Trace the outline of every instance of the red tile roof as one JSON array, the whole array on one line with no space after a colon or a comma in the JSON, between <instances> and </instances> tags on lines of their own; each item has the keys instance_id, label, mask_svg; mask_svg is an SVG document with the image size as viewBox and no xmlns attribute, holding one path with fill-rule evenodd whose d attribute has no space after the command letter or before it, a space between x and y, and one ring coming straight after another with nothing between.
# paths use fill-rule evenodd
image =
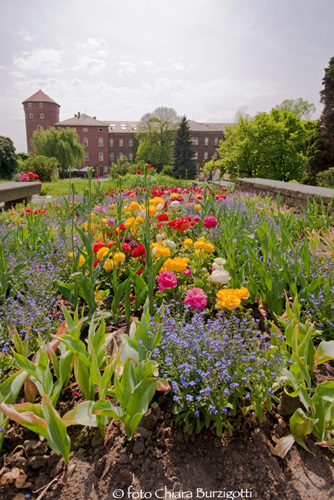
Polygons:
<instances>
[{"instance_id":1,"label":"red tile roof","mask_svg":"<svg viewBox=\"0 0 334 500\"><path fill-rule=\"evenodd\" d=\"M78 114L71 118L57 123L56 125L73 127L80 126L100 126L100 127L104 126L108 126L110 122L97 120L95 117L91 117L84 113L78 113Z\"/></svg>"},{"instance_id":2,"label":"red tile roof","mask_svg":"<svg viewBox=\"0 0 334 500\"><path fill-rule=\"evenodd\" d=\"M45 102L57 104L60 108L60 105L58 104L52 99L41 90L38 91L29 98L26 99L22 104L26 103L27 102L41 102L45 103Z\"/></svg>"}]
</instances>

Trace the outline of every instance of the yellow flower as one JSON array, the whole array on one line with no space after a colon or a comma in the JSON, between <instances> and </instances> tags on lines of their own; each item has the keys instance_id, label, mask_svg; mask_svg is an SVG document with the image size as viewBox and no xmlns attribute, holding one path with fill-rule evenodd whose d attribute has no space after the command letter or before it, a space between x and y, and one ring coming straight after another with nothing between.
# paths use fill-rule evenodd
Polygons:
<instances>
[{"instance_id":1,"label":"yellow flower","mask_svg":"<svg viewBox=\"0 0 334 500\"><path fill-rule=\"evenodd\" d=\"M185 246L187 247L192 245L193 244L193 240L189 238L188 238L184 240L184 246Z\"/></svg>"},{"instance_id":2,"label":"yellow flower","mask_svg":"<svg viewBox=\"0 0 334 500\"><path fill-rule=\"evenodd\" d=\"M69 257L72 258L73 258L73 254L74 255L72 251L70 254L69 252Z\"/></svg>"},{"instance_id":3,"label":"yellow flower","mask_svg":"<svg viewBox=\"0 0 334 500\"><path fill-rule=\"evenodd\" d=\"M96 255L98 260L101 261L104 257L108 253L110 249L107 247L102 247L102 248L98 250L97 255Z\"/></svg>"},{"instance_id":4,"label":"yellow flower","mask_svg":"<svg viewBox=\"0 0 334 500\"><path fill-rule=\"evenodd\" d=\"M187 268L188 262L189 264L190 259L186 258L178 257L176 257L173 259L168 258L164 264L163 269L166 270L176 272L180 272Z\"/></svg>"},{"instance_id":5,"label":"yellow flower","mask_svg":"<svg viewBox=\"0 0 334 500\"><path fill-rule=\"evenodd\" d=\"M126 229L135 221L135 218L134 217L130 217L132 218L128 218L125 222L124 225Z\"/></svg>"},{"instance_id":6,"label":"yellow flower","mask_svg":"<svg viewBox=\"0 0 334 500\"><path fill-rule=\"evenodd\" d=\"M235 289L235 294L241 299L245 298L245 299L249 297L249 292L247 288L246 287L242 287L239 289Z\"/></svg>"},{"instance_id":7,"label":"yellow flower","mask_svg":"<svg viewBox=\"0 0 334 500\"><path fill-rule=\"evenodd\" d=\"M91 220L93 220L95 216L94 212L93 214L92 212L90 215Z\"/></svg>"},{"instance_id":8,"label":"yellow flower","mask_svg":"<svg viewBox=\"0 0 334 500\"><path fill-rule=\"evenodd\" d=\"M131 202L129 209L129 210L134 211L140 210L139 209L139 203L132 201L134 202Z\"/></svg>"},{"instance_id":9,"label":"yellow flower","mask_svg":"<svg viewBox=\"0 0 334 500\"><path fill-rule=\"evenodd\" d=\"M156 214L157 210L156 206L150 206L149 209L149 216L154 216Z\"/></svg>"},{"instance_id":10,"label":"yellow flower","mask_svg":"<svg viewBox=\"0 0 334 500\"><path fill-rule=\"evenodd\" d=\"M112 259L108 258L105 262L103 266L103 267L107 272L111 272L113 268L113 263Z\"/></svg>"},{"instance_id":11,"label":"yellow flower","mask_svg":"<svg viewBox=\"0 0 334 500\"><path fill-rule=\"evenodd\" d=\"M215 251L215 250L214 246L210 243L206 243L204 248L205 252L210 253L214 253Z\"/></svg>"},{"instance_id":12,"label":"yellow flower","mask_svg":"<svg viewBox=\"0 0 334 500\"><path fill-rule=\"evenodd\" d=\"M143 222L144 218L143 220L143 217L139 216L137 216L135 220L135 223L139 223Z\"/></svg>"},{"instance_id":13,"label":"yellow flower","mask_svg":"<svg viewBox=\"0 0 334 500\"><path fill-rule=\"evenodd\" d=\"M114 255L114 261L115 265L118 265L118 263L124 262L126 257L124 253L122 252L116 252Z\"/></svg>"},{"instance_id":14,"label":"yellow flower","mask_svg":"<svg viewBox=\"0 0 334 500\"><path fill-rule=\"evenodd\" d=\"M163 198L159 197L155 197L155 198L149 200L149 203L151 203L155 205L160 205L158 204L164 205L164 203L165 203Z\"/></svg>"},{"instance_id":15,"label":"yellow flower","mask_svg":"<svg viewBox=\"0 0 334 500\"><path fill-rule=\"evenodd\" d=\"M178 193L172 193L170 196L170 198L176 198L177 197L178 198L179 197Z\"/></svg>"},{"instance_id":16,"label":"yellow flower","mask_svg":"<svg viewBox=\"0 0 334 500\"><path fill-rule=\"evenodd\" d=\"M195 253L197 257L200 256L200 251L201 250L197 249L196 248Z\"/></svg>"},{"instance_id":17,"label":"yellow flower","mask_svg":"<svg viewBox=\"0 0 334 500\"><path fill-rule=\"evenodd\" d=\"M194 243L194 248L197 249L205 249L205 248L207 244L204 239L201 238Z\"/></svg>"},{"instance_id":18,"label":"yellow flower","mask_svg":"<svg viewBox=\"0 0 334 500\"><path fill-rule=\"evenodd\" d=\"M129 210L129 208L126 204L123 208L123 211L125 211Z\"/></svg>"},{"instance_id":19,"label":"yellow flower","mask_svg":"<svg viewBox=\"0 0 334 500\"><path fill-rule=\"evenodd\" d=\"M216 307L219 307L220 309L225 308L232 311L235 307L239 307L241 303L241 298L248 298L249 293L246 287L242 287L239 289L222 289L217 292L217 298Z\"/></svg>"},{"instance_id":20,"label":"yellow flower","mask_svg":"<svg viewBox=\"0 0 334 500\"><path fill-rule=\"evenodd\" d=\"M110 206L109 204L109 209L113 210L115 208L115 204L111 204Z\"/></svg>"},{"instance_id":21,"label":"yellow flower","mask_svg":"<svg viewBox=\"0 0 334 500\"><path fill-rule=\"evenodd\" d=\"M100 233L96 236L95 240L96 238L96 242L102 242L104 241L104 237L102 233Z\"/></svg>"},{"instance_id":22,"label":"yellow flower","mask_svg":"<svg viewBox=\"0 0 334 500\"><path fill-rule=\"evenodd\" d=\"M153 251L153 253L155 257L166 256L170 256L170 248L159 245L158 246L157 245ZM170 260L172 259L167 259Z\"/></svg>"},{"instance_id":23,"label":"yellow flower","mask_svg":"<svg viewBox=\"0 0 334 500\"><path fill-rule=\"evenodd\" d=\"M79 260L79 267L83 267L82 266L85 262L85 257L84 259L83 255L80 255Z\"/></svg>"},{"instance_id":24,"label":"yellow flower","mask_svg":"<svg viewBox=\"0 0 334 500\"><path fill-rule=\"evenodd\" d=\"M197 209L197 211L201 209L201 205L199 204L195 204L194 207L196 211Z\"/></svg>"},{"instance_id":25,"label":"yellow flower","mask_svg":"<svg viewBox=\"0 0 334 500\"><path fill-rule=\"evenodd\" d=\"M131 211L126 211L125 213L126 217L130 217L131 215Z\"/></svg>"}]
</instances>

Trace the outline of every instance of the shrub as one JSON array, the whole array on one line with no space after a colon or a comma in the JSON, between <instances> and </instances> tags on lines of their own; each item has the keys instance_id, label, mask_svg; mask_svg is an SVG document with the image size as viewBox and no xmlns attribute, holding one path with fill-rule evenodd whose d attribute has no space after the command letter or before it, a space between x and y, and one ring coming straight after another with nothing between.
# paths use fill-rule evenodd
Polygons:
<instances>
[{"instance_id":1,"label":"shrub","mask_svg":"<svg viewBox=\"0 0 334 500\"><path fill-rule=\"evenodd\" d=\"M161 173L164 175L171 176L173 176L173 166L169 165L165 165L162 169Z\"/></svg>"},{"instance_id":2,"label":"shrub","mask_svg":"<svg viewBox=\"0 0 334 500\"><path fill-rule=\"evenodd\" d=\"M42 155L31 155L28 159L20 163L20 169L25 173L32 172L35 174L37 174L42 182L52 182L57 180L59 175L58 172L58 161L55 157L49 158Z\"/></svg>"},{"instance_id":3,"label":"shrub","mask_svg":"<svg viewBox=\"0 0 334 500\"><path fill-rule=\"evenodd\" d=\"M319 186L332 188L333 186L334 188L334 167L332 167L325 171L318 173L316 176L317 185Z\"/></svg>"}]
</instances>

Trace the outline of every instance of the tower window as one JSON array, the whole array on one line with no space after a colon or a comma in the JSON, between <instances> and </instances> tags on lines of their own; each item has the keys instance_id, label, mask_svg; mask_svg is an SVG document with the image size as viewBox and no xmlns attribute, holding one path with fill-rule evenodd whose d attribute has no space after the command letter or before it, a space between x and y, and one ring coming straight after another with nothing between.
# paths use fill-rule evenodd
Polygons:
<instances>
[{"instance_id":1,"label":"tower window","mask_svg":"<svg viewBox=\"0 0 334 500\"><path fill-rule=\"evenodd\" d=\"M43 108L43 103L39 103L39 107L42 108Z\"/></svg>"},{"instance_id":2,"label":"tower window","mask_svg":"<svg viewBox=\"0 0 334 500\"><path fill-rule=\"evenodd\" d=\"M98 141L98 145L99 147L103 147L103 138L99 138Z\"/></svg>"},{"instance_id":3,"label":"tower window","mask_svg":"<svg viewBox=\"0 0 334 500\"><path fill-rule=\"evenodd\" d=\"M103 129L101 128L98 129L99 132L103 132Z\"/></svg>"},{"instance_id":4,"label":"tower window","mask_svg":"<svg viewBox=\"0 0 334 500\"><path fill-rule=\"evenodd\" d=\"M32 108L30 107L32 107L32 103L28 103L28 107Z\"/></svg>"},{"instance_id":5,"label":"tower window","mask_svg":"<svg viewBox=\"0 0 334 500\"><path fill-rule=\"evenodd\" d=\"M83 145L84 147L88 147L88 138L84 138L83 141Z\"/></svg>"},{"instance_id":6,"label":"tower window","mask_svg":"<svg viewBox=\"0 0 334 500\"><path fill-rule=\"evenodd\" d=\"M44 119L44 114L40 114L40 118L43 119Z\"/></svg>"},{"instance_id":7,"label":"tower window","mask_svg":"<svg viewBox=\"0 0 334 500\"><path fill-rule=\"evenodd\" d=\"M33 118L33 114L31 114L33 113L29 114L29 118Z\"/></svg>"},{"instance_id":8,"label":"tower window","mask_svg":"<svg viewBox=\"0 0 334 500\"><path fill-rule=\"evenodd\" d=\"M85 162L89 161L89 154L87 153L85 153Z\"/></svg>"},{"instance_id":9,"label":"tower window","mask_svg":"<svg viewBox=\"0 0 334 500\"><path fill-rule=\"evenodd\" d=\"M40 130L41 128L41 126L39 125L37 125L37 130Z\"/></svg>"}]
</instances>

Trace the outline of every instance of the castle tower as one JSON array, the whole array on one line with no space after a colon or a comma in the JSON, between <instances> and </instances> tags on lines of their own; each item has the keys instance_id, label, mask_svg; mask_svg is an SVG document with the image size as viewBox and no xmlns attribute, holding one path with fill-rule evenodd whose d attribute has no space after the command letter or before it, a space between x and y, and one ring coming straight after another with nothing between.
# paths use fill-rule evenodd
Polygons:
<instances>
[{"instance_id":1,"label":"castle tower","mask_svg":"<svg viewBox=\"0 0 334 500\"><path fill-rule=\"evenodd\" d=\"M60 105L58 104L48 96L41 90L40 90L22 103L24 107L26 125L27 145L28 153L32 153L31 139L34 131L42 128L47 129L59 122L59 115Z\"/></svg>"}]
</instances>

